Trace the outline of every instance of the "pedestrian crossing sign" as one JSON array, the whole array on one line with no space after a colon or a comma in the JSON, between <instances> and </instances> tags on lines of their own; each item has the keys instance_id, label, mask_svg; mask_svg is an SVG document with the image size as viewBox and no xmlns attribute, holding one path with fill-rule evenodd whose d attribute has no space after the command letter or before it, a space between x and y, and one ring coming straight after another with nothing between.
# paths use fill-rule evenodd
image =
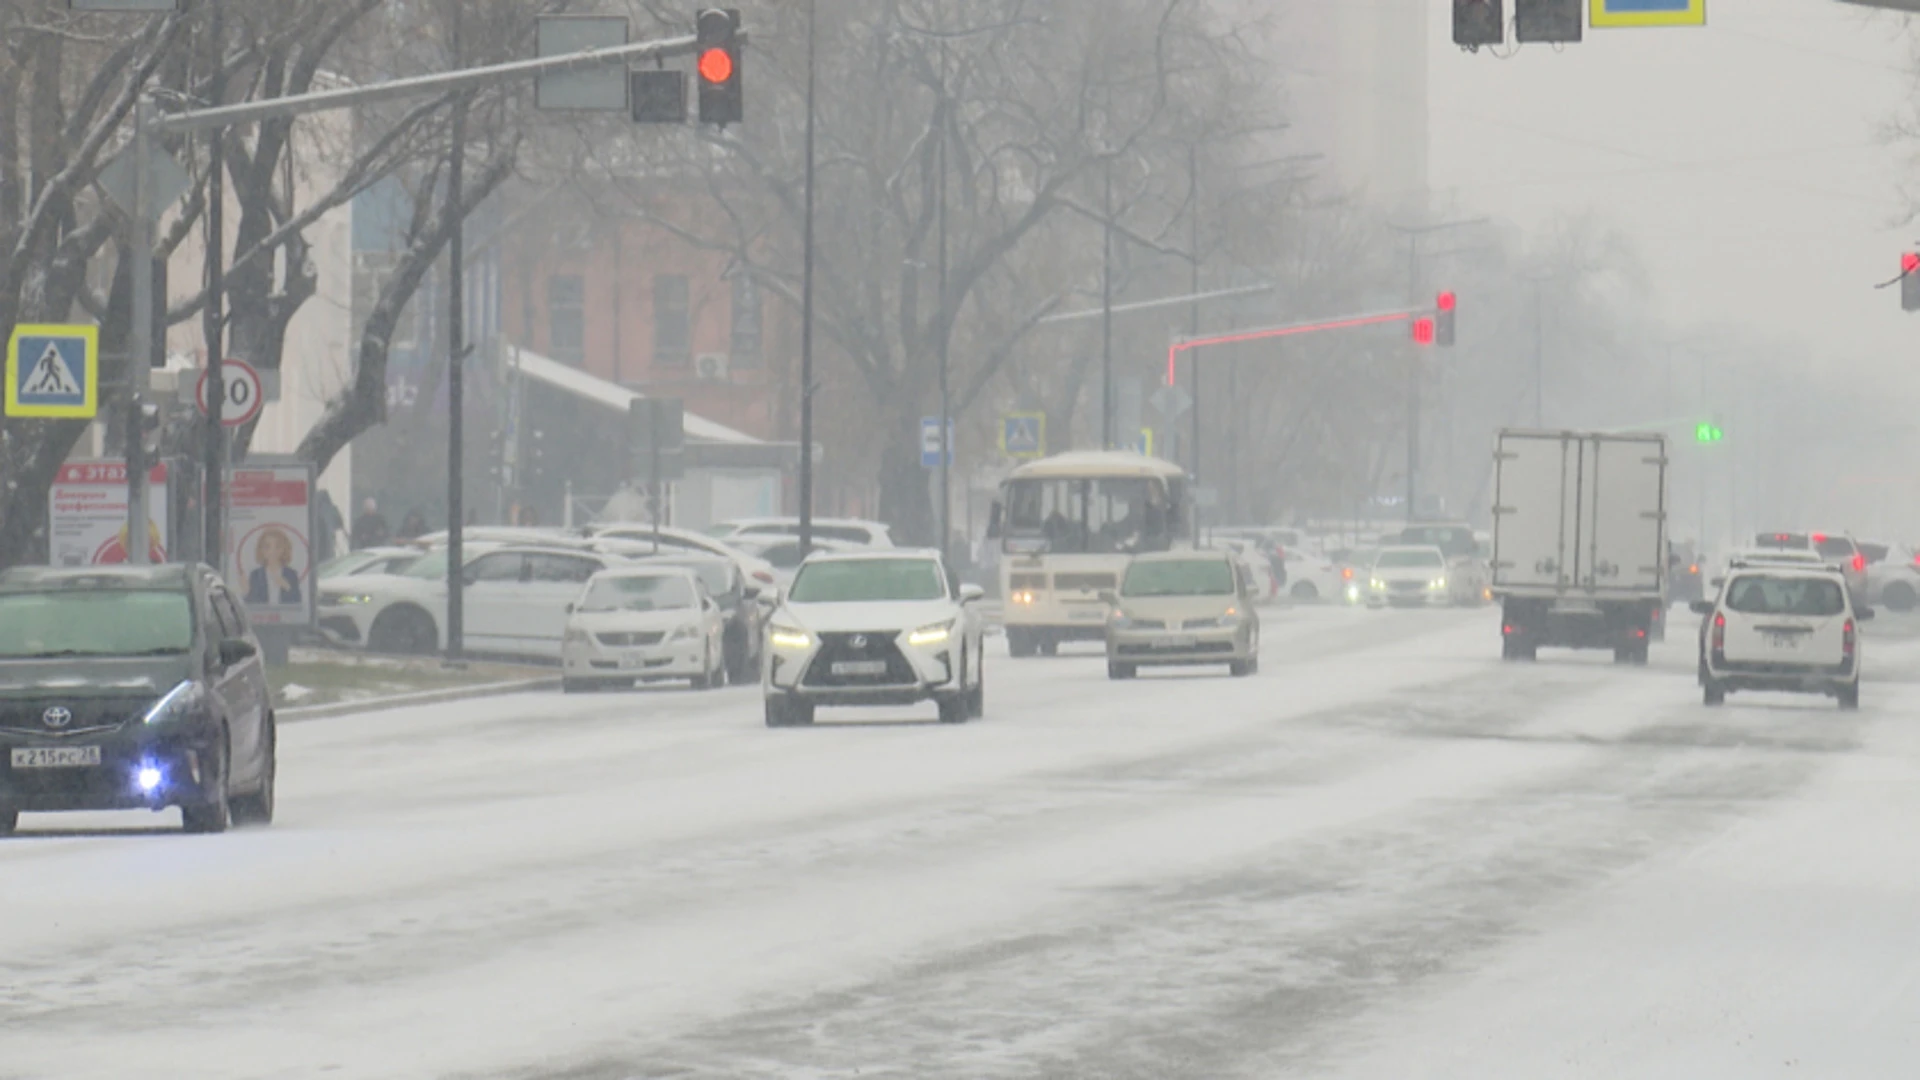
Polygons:
<instances>
[{"instance_id":1,"label":"pedestrian crossing sign","mask_svg":"<svg viewBox=\"0 0 1920 1080\"><path fill-rule=\"evenodd\" d=\"M25 324L16 326L10 339L5 372L5 411L8 416L41 418L92 419L98 412L98 326L89 325L47 325Z\"/></svg>"},{"instance_id":2,"label":"pedestrian crossing sign","mask_svg":"<svg viewBox=\"0 0 1920 1080\"><path fill-rule=\"evenodd\" d=\"M1001 451L1008 457L1018 459L1036 459L1046 456L1046 414L1039 412L1027 412L1004 415L1001 437Z\"/></svg>"}]
</instances>

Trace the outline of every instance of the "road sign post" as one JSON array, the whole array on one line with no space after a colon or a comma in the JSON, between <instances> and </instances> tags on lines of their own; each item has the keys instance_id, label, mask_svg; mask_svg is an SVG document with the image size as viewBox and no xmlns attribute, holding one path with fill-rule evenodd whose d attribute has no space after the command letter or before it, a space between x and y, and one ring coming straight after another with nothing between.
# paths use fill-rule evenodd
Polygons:
<instances>
[{"instance_id":1,"label":"road sign post","mask_svg":"<svg viewBox=\"0 0 1920 1080\"><path fill-rule=\"evenodd\" d=\"M1030 460L1042 458L1046 453L1046 414L1042 412L1024 412L1005 415L1002 419L1000 447L1004 456L1018 460Z\"/></svg>"},{"instance_id":2,"label":"road sign post","mask_svg":"<svg viewBox=\"0 0 1920 1080\"><path fill-rule=\"evenodd\" d=\"M215 419L214 396L211 380L217 367L221 380L220 407L217 411L218 420L224 427L241 427L251 422L261 414L266 398L261 374L251 364L228 357L223 362L203 370L196 384L195 395L197 409L202 416Z\"/></svg>"},{"instance_id":3,"label":"road sign post","mask_svg":"<svg viewBox=\"0 0 1920 1080\"><path fill-rule=\"evenodd\" d=\"M939 417L923 417L921 421L921 435L920 439L921 463L923 468L932 469L941 468L951 456L953 446L954 426L951 421L947 426L947 436L944 455L940 434L941 423Z\"/></svg>"},{"instance_id":4,"label":"road sign post","mask_svg":"<svg viewBox=\"0 0 1920 1080\"><path fill-rule=\"evenodd\" d=\"M5 415L29 418L90 419L98 414L98 328L90 325L50 325L24 324L16 326L10 340L6 362Z\"/></svg>"}]
</instances>

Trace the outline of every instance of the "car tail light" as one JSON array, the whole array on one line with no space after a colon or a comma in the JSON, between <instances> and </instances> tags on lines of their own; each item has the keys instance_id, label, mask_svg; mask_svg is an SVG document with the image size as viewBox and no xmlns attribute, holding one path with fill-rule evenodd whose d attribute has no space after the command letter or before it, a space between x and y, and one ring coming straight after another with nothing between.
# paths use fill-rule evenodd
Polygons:
<instances>
[{"instance_id":1,"label":"car tail light","mask_svg":"<svg viewBox=\"0 0 1920 1080\"><path fill-rule=\"evenodd\" d=\"M1508 636L1512 636L1517 632L1517 628L1511 624L1503 624L1503 635Z\"/></svg>"},{"instance_id":2,"label":"car tail light","mask_svg":"<svg viewBox=\"0 0 1920 1080\"><path fill-rule=\"evenodd\" d=\"M1724 651L1726 619L1724 615L1717 613L1714 618L1711 643L1713 649L1716 653Z\"/></svg>"},{"instance_id":3,"label":"car tail light","mask_svg":"<svg viewBox=\"0 0 1920 1080\"><path fill-rule=\"evenodd\" d=\"M1647 630L1635 628L1634 635L1636 639L1645 639L1647 636Z\"/></svg>"},{"instance_id":4,"label":"car tail light","mask_svg":"<svg viewBox=\"0 0 1920 1080\"><path fill-rule=\"evenodd\" d=\"M1353 567L1347 567L1342 569L1342 575L1345 580L1352 580L1355 572ZM1916 556L1916 564L1920 564L1920 556Z\"/></svg>"},{"instance_id":5,"label":"car tail light","mask_svg":"<svg viewBox=\"0 0 1920 1080\"><path fill-rule=\"evenodd\" d=\"M1701 572L1698 563L1689 565L1689 574L1698 576L1697 575ZM1920 561L1920 557L1917 557L1917 561Z\"/></svg>"},{"instance_id":6,"label":"car tail light","mask_svg":"<svg viewBox=\"0 0 1920 1080\"><path fill-rule=\"evenodd\" d=\"M756 569L752 575L756 580L766 584L777 584L776 579L772 573L766 570Z\"/></svg>"},{"instance_id":7,"label":"car tail light","mask_svg":"<svg viewBox=\"0 0 1920 1080\"><path fill-rule=\"evenodd\" d=\"M1811 541L1815 544L1823 544L1828 540L1828 536L1825 534L1816 533L1811 535Z\"/></svg>"},{"instance_id":8,"label":"car tail light","mask_svg":"<svg viewBox=\"0 0 1920 1080\"><path fill-rule=\"evenodd\" d=\"M1866 557L1862 554L1856 553L1852 561L1852 565L1855 572L1864 572L1867 565Z\"/></svg>"},{"instance_id":9,"label":"car tail light","mask_svg":"<svg viewBox=\"0 0 1920 1080\"><path fill-rule=\"evenodd\" d=\"M1854 655L1856 647L1856 628L1854 620L1849 617L1843 625L1843 655L1850 658Z\"/></svg>"}]
</instances>

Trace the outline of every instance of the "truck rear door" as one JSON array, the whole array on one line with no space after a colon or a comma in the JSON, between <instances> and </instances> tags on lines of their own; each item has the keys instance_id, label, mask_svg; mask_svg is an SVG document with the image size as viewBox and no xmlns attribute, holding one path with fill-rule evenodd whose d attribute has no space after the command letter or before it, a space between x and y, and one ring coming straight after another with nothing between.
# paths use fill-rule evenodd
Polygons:
<instances>
[{"instance_id":1,"label":"truck rear door","mask_svg":"<svg viewBox=\"0 0 1920 1080\"><path fill-rule=\"evenodd\" d=\"M1582 450L1581 479L1584 506L1577 585L1596 594L1659 594L1665 581L1664 537L1666 456L1664 439L1658 436L1604 435L1586 439Z\"/></svg>"},{"instance_id":2,"label":"truck rear door","mask_svg":"<svg viewBox=\"0 0 1920 1080\"><path fill-rule=\"evenodd\" d=\"M1495 589L1558 589L1572 582L1574 541L1578 526L1578 506L1575 500L1581 445L1576 436L1554 433L1502 432L1497 451L1492 578Z\"/></svg>"}]
</instances>

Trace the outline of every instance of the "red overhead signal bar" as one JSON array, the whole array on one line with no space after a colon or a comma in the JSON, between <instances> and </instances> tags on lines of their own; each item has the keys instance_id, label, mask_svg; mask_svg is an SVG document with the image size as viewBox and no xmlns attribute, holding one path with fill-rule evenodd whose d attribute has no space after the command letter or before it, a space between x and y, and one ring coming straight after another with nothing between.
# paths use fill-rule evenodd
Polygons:
<instances>
[{"instance_id":1,"label":"red overhead signal bar","mask_svg":"<svg viewBox=\"0 0 1920 1080\"><path fill-rule=\"evenodd\" d=\"M1167 385L1174 385L1177 380L1177 364L1180 353L1204 347L1280 338L1322 332L1412 321L1420 313L1407 310L1357 316L1335 320L1303 323L1176 342L1169 349L1167 376Z\"/></svg>"}]
</instances>

